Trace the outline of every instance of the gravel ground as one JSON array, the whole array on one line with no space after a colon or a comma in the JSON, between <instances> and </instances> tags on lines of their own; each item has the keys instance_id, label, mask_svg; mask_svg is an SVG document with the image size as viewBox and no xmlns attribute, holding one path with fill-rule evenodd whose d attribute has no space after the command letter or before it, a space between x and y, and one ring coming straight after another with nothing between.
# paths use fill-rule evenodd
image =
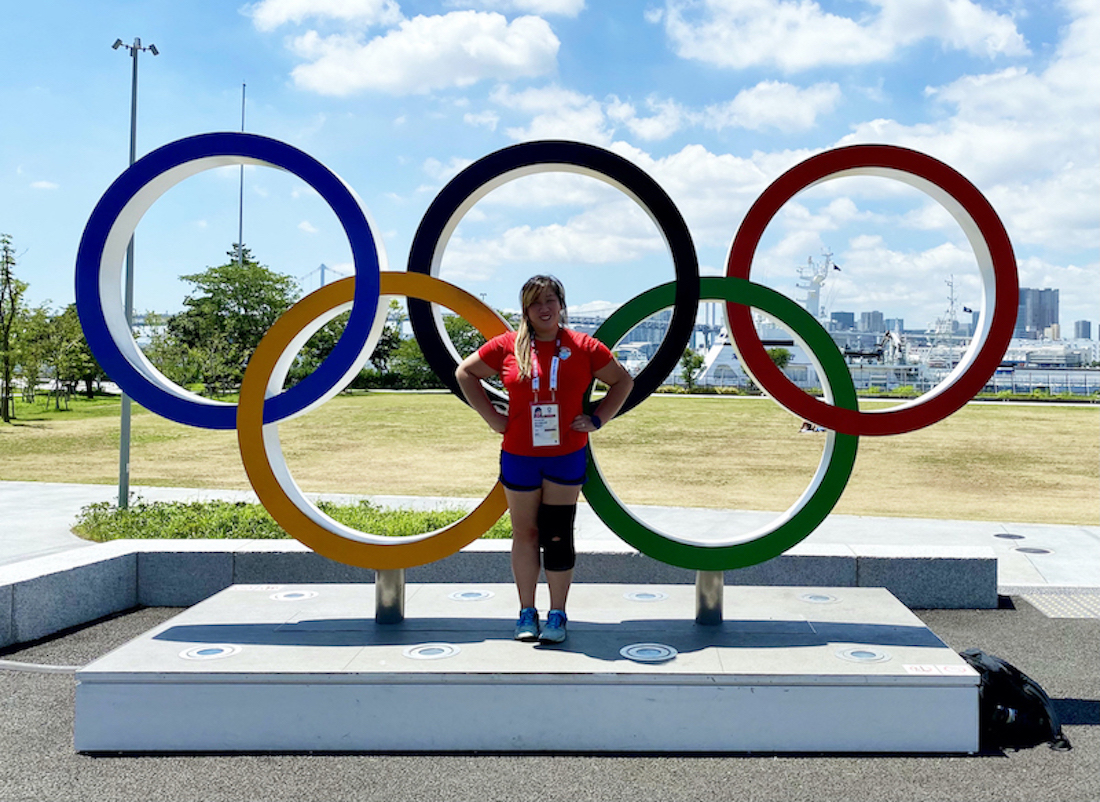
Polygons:
<instances>
[{"instance_id":1,"label":"gravel ground","mask_svg":"<svg viewBox=\"0 0 1100 802\"><path fill-rule=\"evenodd\" d=\"M938 800L1060 802L1100 798L1100 619L1049 619L1019 598L1012 598L998 611L917 611L921 618L954 649L979 647L1007 659L1038 680L1055 701L1073 750L1059 753L1043 747L966 757L914 756L725 755L719 756L429 755L232 755L91 757L74 752L72 744L75 679L69 674L0 670L0 800L144 800L265 801L338 800L489 800L542 802L629 799L633 802L714 799L825 802L829 800ZM174 614L176 610L158 608L135 611L40 642L0 651L0 659L39 664L84 665Z\"/></svg>"}]
</instances>

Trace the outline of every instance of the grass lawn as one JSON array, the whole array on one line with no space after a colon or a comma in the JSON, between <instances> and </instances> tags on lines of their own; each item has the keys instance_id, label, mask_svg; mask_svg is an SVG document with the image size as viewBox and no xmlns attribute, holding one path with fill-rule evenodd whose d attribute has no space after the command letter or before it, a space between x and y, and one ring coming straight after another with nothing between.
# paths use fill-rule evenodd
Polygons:
<instances>
[{"instance_id":1,"label":"grass lawn","mask_svg":"<svg viewBox=\"0 0 1100 802\"><path fill-rule=\"evenodd\" d=\"M862 437L853 476L835 512L844 514L1080 524L1100 523L1100 411L1095 406L972 404L944 421L918 432L885 438ZM803 492L821 455L823 435L798 434L799 422L767 398L657 396L593 436L595 452L613 490L627 503L760 510L784 510ZM496 479L499 440L472 411L447 394L364 393L338 396L316 412L280 425L280 437L292 473L303 490L343 493L481 497ZM0 425L0 480L105 483L118 482L118 400L99 400L86 406L74 399L72 411L22 416L15 425ZM248 488L238 453L235 432L202 430L175 424L135 407L132 436L131 477L132 484L214 488Z\"/></svg>"}]
</instances>

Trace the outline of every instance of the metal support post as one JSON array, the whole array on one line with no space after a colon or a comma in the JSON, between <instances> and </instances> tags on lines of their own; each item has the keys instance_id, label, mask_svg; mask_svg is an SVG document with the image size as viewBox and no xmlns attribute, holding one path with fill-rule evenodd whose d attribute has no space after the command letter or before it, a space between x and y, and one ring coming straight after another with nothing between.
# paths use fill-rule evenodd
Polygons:
<instances>
[{"instance_id":1,"label":"metal support post","mask_svg":"<svg viewBox=\"0 0 1100 802\"><path fill-rule=\"evenodd\" d=\"M395 569L375 570L376 605L375 620L376 624L398 624L404 620L405 591L405 569Z\"/></svg>"},{"instance_id":2,"label":"metal support post","mask_svg":"<svg viewBox=\"0 0 1100 802\"><path fill-rule=\"evenodd\" d=\"M696 572L696 623L700 625L712 626L721 625L723 618L724 571L705 571L701 570Z\"/></svg>"}]
</instances>

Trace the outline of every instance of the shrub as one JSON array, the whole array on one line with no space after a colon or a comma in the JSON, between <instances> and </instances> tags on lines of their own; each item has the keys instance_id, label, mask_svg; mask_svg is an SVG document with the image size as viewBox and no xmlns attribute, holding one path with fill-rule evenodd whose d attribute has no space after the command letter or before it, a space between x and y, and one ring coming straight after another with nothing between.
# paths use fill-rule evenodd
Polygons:
<instances>
[{"instance_id":1,"label":"shrub","mask_svg":"<svg viewBox=\"0 0 1100 802\"><path fill-rule=\"evenodd\" d=\"M285 539L289 537L261 505L253 503L218 501L172 502L146 502L137 498L128 508L120 509L107 502L94 503L83 508L73 530L82 537L99 542L125 538L150 539ZM355 504L342 505L326 502L317 503L318 508L334 519L352 528L382 536L408 536L436 530L459 520L467 514L460 509L416 510L382 508L367 501ZM511 538L511 528L508 516L503 516L483 537L494 539Z\"/></svg>"}]
</instances>

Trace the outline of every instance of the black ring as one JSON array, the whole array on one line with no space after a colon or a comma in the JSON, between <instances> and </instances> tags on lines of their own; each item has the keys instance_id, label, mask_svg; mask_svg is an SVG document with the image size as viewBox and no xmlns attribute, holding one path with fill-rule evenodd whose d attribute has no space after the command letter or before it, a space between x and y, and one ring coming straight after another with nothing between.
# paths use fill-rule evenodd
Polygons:
<instances>
[{"instance_id":1,"label":"black ring","mask_svg":"<svg viewBox=\"0 0 1100 802\"><path fill-rule=\"evenodd\" d=\"M492 189L522 175L555 170L585 174L607 182L634 198L655 222L671 252L676 278L675 303L669 329L653 358L634 379L634 387L620 413L626 412L657 389L677 366L692 336L700 293L698 262L693 241L684 219L666 192L642 169L614 153L592 145L568 141L548 140L513 145L485 156L462 171L443 188L426 211L413 240L408 261L408 271L436 276L447 240L467 210ZM441 380L458 398L465 400L454 375L459 362L441 324L436 321L430 302L409 298L409 320L427 363ZM503 400L503 394L492 393Z\"/></svg>"}]
</instances>

